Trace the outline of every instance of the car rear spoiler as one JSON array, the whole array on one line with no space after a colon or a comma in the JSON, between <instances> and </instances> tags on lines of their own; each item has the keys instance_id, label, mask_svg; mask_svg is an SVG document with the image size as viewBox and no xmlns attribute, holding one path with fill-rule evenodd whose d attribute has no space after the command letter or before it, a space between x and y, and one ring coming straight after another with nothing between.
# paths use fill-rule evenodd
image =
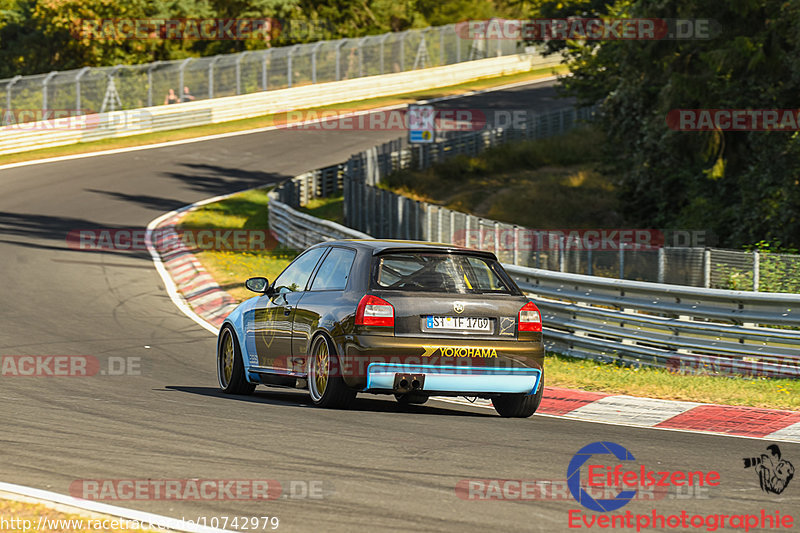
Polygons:
<instances>
[{"instance_id":1,"label":"car rear spoiler","mask_svg":"<svg viewBox=\"0 0 800 533\"><path fill-rule=\"evenodd\" d=\"M452 254L469 255L481 257L497 261L496 255L492 252L460 247L452 247L444 246L440 247L422 246L418 247L410 246L403 246L401 247L394 247L380 248L373 250L373 256L375 256L392 253L441 253Z\"/></svg>"}]
</instances>

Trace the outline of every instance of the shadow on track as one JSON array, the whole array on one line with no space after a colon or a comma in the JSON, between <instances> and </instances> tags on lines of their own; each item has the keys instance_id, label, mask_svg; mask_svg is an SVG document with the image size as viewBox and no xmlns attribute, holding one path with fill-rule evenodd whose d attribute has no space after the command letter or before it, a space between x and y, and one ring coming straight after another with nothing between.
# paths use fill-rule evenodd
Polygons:
<instances>
[{"instance_id":1,"label":"shadow on track","mask_svg":"<svg viewBox=\"0 0 800 533\"><path fill-rule=\"evenodd\" d=\"M257 389L253 395L247 396L226 394L213 387L169 386L164 386L165 390L212 397L241 402L309 408L315 408L306 391L273 388L269 389ZM357 397L354 403L347 411L398 413L430 415L441 415L475 417L497 417L492 413L483 413L468 411L446 409L424 405L401 405L388 395L384 400L373 395L369 397Z\"/></svg>"},{"instance_id":2,"label":"shadow on track","mask_svg":"<svg viewBox=\"0 0 800 533\"><path fill-rule=\"evenodd\" d=\"M230 193L252 188L269 186L280 182L293 176L288 175L261 171L250 171L237 168L205 164L182 163L181 166L187 168L187 173L168 172L167 176L182 181L193 190L212 196Z\"/></svg>"}]
</instances>

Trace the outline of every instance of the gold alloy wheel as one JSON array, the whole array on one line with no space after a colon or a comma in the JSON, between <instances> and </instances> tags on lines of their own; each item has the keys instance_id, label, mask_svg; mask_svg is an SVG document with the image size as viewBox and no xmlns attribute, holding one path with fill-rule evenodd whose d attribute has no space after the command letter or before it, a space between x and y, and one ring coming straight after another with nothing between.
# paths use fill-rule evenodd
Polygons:
<instances>
[{"instance_id":1,"label":"gold alloy wheel","mask_svg":"<svg viewBox=\"0 0 800 533\"><path fill-rule=\"evenodd\" d=\"M314 401L319 401L326 392L329 378L330 356L328 345L325 339L320 339L317 343L312 360L311 371L309 386L310 393Z\"/></svg>"},{"instance_id":2,"label":"gold alloy wheel","mask_svg":"<svg viewBox=\"0 0 800 533\"><path fill-rule=\"evenodd\" d=\"M222 386L227 387L230 383L232 378L234 361L234 351L232 335L227 331L223 340L221 368Z\"/></svg>"}]
</instances>

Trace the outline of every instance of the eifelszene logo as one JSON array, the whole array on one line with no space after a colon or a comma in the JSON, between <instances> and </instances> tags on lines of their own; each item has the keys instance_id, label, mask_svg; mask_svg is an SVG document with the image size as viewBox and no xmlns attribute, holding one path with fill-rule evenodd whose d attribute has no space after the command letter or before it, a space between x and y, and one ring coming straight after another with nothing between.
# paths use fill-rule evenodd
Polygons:
<instances>
[{"instance_id":1,"label":"eifelszene logo","mask_svg":"<svg viewBox=\"0 0 800 533\"><path fill-rule=\"evenodd\" d=\"M793 477L794 473L794 467L790 462L782 458L780 448L776 443L766 447L770 454L763 454L759 457L752 457L743 459L745 469L753 468L758 476L762 491L775 494L781 494L785 489Z\"/></svg>"}]
</instances>

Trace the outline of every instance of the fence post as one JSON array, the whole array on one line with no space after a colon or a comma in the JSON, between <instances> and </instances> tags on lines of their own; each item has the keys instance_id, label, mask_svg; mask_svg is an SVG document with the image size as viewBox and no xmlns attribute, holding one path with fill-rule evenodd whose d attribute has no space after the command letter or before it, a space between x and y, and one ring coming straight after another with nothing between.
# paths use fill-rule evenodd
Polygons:
<instances>
[{"instance_id":1,"label":"fence post","mask_svg":"<svg viewBox=\"0 0 800 533\"><path fill-rule=\"evenodd\" d=\"M567 267L565 244L565 237L561 236L559 238L559 262L560 272L567 272Z\"/></svg>"},{"instance_id":2,"label":"fence post","mask_svg":"<svg viewBox=\"0 0 800 533\"><path fill-rule=\"evenodd\" d=\"M161 61L156 61L148 65L147 69L148 85L148 107L153 107L153 84L152 73L155 68L161 64Z\"/></svg>"},{"instance_id":3,"label":"fence post","mask_svg":"<svg viewBox=\"0 0 800 533\"><path fill-rule=\"evenodd\" d=\"M9 82L6 88L6 109L12 109L11 97L11 93L13 86L23 77L20 75L15 75Z\"/></svg>"},{"instance_id":4,"label":"fence post","mask_svg":"<svg viewBox=\"0 0 800 533\"><path fill-rule=\"evenodd\" d=\"M251 52L245 51L240 53L237 58L235 64L236 89L236 94L238 95L242 94L241 91L241 63L245 56Z\"/></svg>"},{"instance_id":5,"label":"fence post","mask_svg":"<svg viewBox=\"0 0 800 533\"><path fill-rule=\"evenodd\" d=\"M311 56L311 64L312 84L317 83L317 52L320 47L323 43L322 41L317 43L312 47Z\"/></svg>"},{"instance_id":6,"label":"fence post","mask_svg":"<svg viewBox=\"0 0 800 533\"><path fill-rule=\"evenodd\" d=\"M380 74L384 74L384 44L387 39L392 33L387 33L381 37L379 41L380 49Z\"/></svg>"},{"instance_id":7,"label":"fence post","mask_svg":"<svg viewBox=\"0 0 800 533\"><path fill-rule=\"evenodd\" d=\"M592 242L590 239L587 243L587 275L593 275L593 249Z\"/></svg>"},{"instance_id":8,"label":"fence post","mask_svg":"<svg viewBox=\"0 0 800 533\"><path fill-rule=\"evenodd\" d=\"M658 283L665 283L666 258L665 248L663 246L658 249Z\"/></svg>"},{"instance_id":9,"label":"fence post","mask_svg":"<svg viewBox=\"0 0 800 533\"><path fill-rule=\"evenodd\" d=\"M80 81L83 76L90 70L90 67L83 67L77 74L75 79L76 89L76 102L75 109L76 113L81 112L81 86ZM148 107L152 105L151 100L152 93L149 86L148 95Z\"/></svg>"},{"instance_id":10,"label":"fence post","mask_svg":"<svg viewBox=\"0 0 800 533\"><path fill-rule=\"evenodd\" d=\"M433 241L433 219L432 212L433 208L432 204L426 203L426 232L425 241Z\"/></svg>"},{"instance_id":11,"label":"fence post","mask_svg":"<svg viewBox=\"0 0 800 533\"><path fill-rule=\"evenodd\" d=\"M760 254L756 249L753 253L753 291L758 292L760 287Z\"/></svg>"},{"instance_id":12,"label":"fence post","mask_svg":"<svg viewBox=\"0 0 800 533\"><path fill-rule=\"evenodd\" d=\"M495 221L494 224L494 251L495 255L499 258L500 248L499 242L500 238L500 229L499 222Z\"/></svg>"},{"instance_id":13,"label":"fence post","mask_svg":"<svg viewBox=\"0 0 800 533\"><path fill-rule=\"evenodd\" d=\"M48 109L48 87L50 80L59 72L53 71L46 76L42 82L42 110L45 111Z\"/></svg>"},{"instance_id":14,"label":"fence post","mask_svg":"<svg viewBox=\"0 0 800 533\"><path fill-rule=\"evenodd\" d=\"M624 253L625 243L621 241L619 251L619 279L624 279L624 265L625 255Z\"/></svg>"},{"instance_id":15,"label":"fence post","mask_svg":"<svg viewBox=\"0 0 800 533\"><path fill-rule=\"evenodd\" d=\"M703 265L704 280L703 284L704 288L710 288L711 268L711 252L709 248L704 249L703 258L704 258Z\"/></svg>"},{"instance_id":16,"label":"fence post","mask_svg":"<svg viewBox=\"0 0 800 533\"><path fill-rule=\"evenodd\" d=\"M437 206L437 216L438 220L437 229L437 242L443 242L443 215L441 206Z\"/></svg>"},{"instance_id":17,"label":"fence post","mask_svg":"<svg viewBox=\"0 0 800 533\"><path fill-rule=\"evenodd\" d=\"M450 230L449 228L450 237L448 243L452 244L454 243L455 233L455 211L451 210L450 211Z\"/></svg>"},{"instance_id":18,"label":"fence post","mask_svg":"<svg viewBox=\"0 0 800 533\"><path fill-rule=\"evenodd\" d=\"M519 226L515 225L513 229L513 240L514 244L513 245L513 265L520 265L519 258L519 230L520 230Z\"/></svg>"},{"instance_id":19,"label":"fence post","mask_svg":"<svg viewBox=\"0 0 800 533\"><path fill-rule=\"evenodd\" d=\"M401 32L400 39L400 65L401 67L400 72L405 72L405 41L407 34L406 30L405 32Z\"/></svg>"},{"instance_id":20,"label":"fence post","mask_svg":"<svg viewBox=\"0 0 800 533\"><path fill-rule=\"evenodd\" d=\"M183 60L179 66L179 86L177 90L179 102L181 102L183 97L184 77L184 71L186 66L193 58L188 58Z\"/></svg>"},{"instance_id":21,"label":"fence post","mask_svg":"<svg viewBox=\"0 0 800 533\"><path fill-rule=\"evenodd\" d=\"M293 81L292 78L292 70L293 56L295 52L296 52L300 45L293 45L287 54L287 84L290 89Z\"/></svg>"},{"instance_id":22,"label":"fence post","mask_svg":"<svg viewBox=\"0 0 800 533\"><path fill-rule=\"evenodd\" d=\"M336 44L335 49L335 53L336 67L335 71L336 75L336 81L341 81L341 65L340 67L341 59L341 50L342 46L347 42L343 39Z\"/></svg>"},{"instance_id":23,"label":"fence post","mask_svg":"<svg viewBox=\"0 0 800 533\"><path fill-rule=\"evenodd\" d=\"M264 91L268 90L268 61L272 50L268 49L263 53L262 66L262 85Z\"/></svg>"}]
</instances>

